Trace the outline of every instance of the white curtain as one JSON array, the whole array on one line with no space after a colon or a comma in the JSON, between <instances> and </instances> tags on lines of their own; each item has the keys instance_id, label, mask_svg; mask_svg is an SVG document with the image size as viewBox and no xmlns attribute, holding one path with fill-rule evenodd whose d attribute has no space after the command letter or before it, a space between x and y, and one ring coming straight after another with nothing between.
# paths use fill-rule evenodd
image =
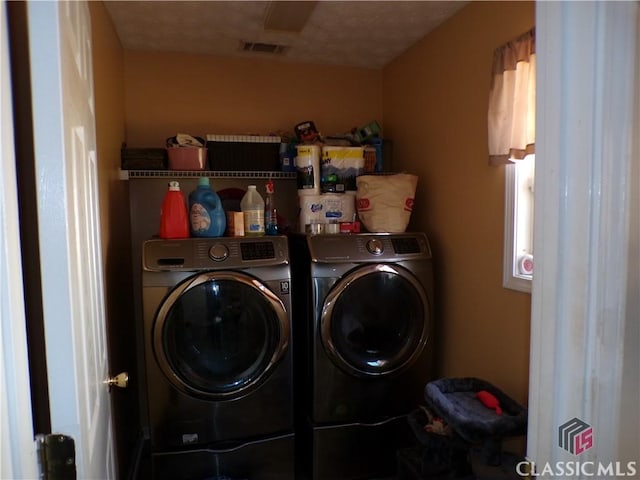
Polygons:
<instances>
[{"instance_id":1,"label":"white curtain","mask_svg":"<svg viewBox=\"0 0 640 480\"><path fill-rule=\"evenodd\" d=\"M488 121L489 163L493 165L507 164L522 159L527 155L534 153L535 140L536 67L535 44L535 28L494 51L492 78L489 100Z\"/></svg>"}]
</instances>

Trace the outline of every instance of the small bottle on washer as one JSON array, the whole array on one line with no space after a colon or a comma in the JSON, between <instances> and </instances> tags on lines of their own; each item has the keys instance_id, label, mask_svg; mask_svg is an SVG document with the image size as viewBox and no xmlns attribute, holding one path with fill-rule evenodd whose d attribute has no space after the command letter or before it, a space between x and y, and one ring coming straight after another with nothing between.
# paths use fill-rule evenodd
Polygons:
<instances>
[{"instance_id":1,"label":"small bottle on washer","mask_svg":"<svg viewBox=\"0 0 640 480\"><path fill-rule=\"evenodd\" d=\"M274 185L272 179L269 179L266 185L265 212L265 231L266 235L276 235L279 233L277 221L277 211L275 206L274 191Z\"/></svg>"}]
</instances>

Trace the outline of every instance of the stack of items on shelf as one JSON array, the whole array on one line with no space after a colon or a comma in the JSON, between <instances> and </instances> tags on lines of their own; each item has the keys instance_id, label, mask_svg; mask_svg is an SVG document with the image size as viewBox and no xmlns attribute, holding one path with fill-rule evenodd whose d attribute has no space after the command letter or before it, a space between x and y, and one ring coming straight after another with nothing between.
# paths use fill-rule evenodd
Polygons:
<instances>
[{"instance_id":1,"label":"stack of items on shelf","mask_svg":"<svg viewBox=\"0 0 640 480\"><path fill-rule=\"evenodd\" d=\"M199 179L197 188L189 194L187 202L177 181L170 181L161 207L160 214L159 237L165 239L179 239L195 237L248 236L277 235L279 231L274 196L274 187L271 179L266 185L266 203L258 192L256 185L249 185L247 191L240 202L241 212L225 211L220 196L210 188L209 178L203 177Z\"/></svg>"},{"instance_id":2,"label":"stack of items on shelf","mask_svg":"<svg viewBox=\"0 0 640 480\"><path fill-rule=\"evenodd\" d=\"M280 132L266 135L250 134L207 134L205 138L184 133L179 133L172 137L166 139L164 148L127 148L126 143L121 146L121 169L126 170L158 170L167 169L177 171L269 171L296 172L295 160L298 145L315 144L340 147L357 147L362 149L364 160L364 173L382 172L382 142L379 125L374 121L362 127L353 129L348 133L325 137L320 135L312 121L307 121L294 126L294 133ZM387 141L385 163L389 160L390 145Z\"/></svg>"},{"instance_id":3,"label":"stack of items on shelf","mask_svg":"<svg viewBox=\"0 0 640 480\"><path fill-rule=\"evenodd\" d=\"M289 168L296 155L296 147L300 144L317 144L327 146L354 147L361 147L363 152L365 173L381 172L383 168L383 141L380 136L381 130L377 122L373 121L361 128L353 128L350 132L323 137L318 131L313 121L306 121L294 126L294 136L283 136L281 147L281 160L280 164L283 171L295 171L295 168ZM391 152L387 148L387 155ZM389 159L386 159L387 164Z\"/></svg>"},{"instance_id":4,"label":"stack of items on shelf","mask_svg":"<svg viewBox=\"0 0 640 480\"><path fill-rule=\"evenodd\" d=\"M376 121L358 129L354 129L347 134L330 137L322 137L311 120L295 125L296 151L294 162L296 172L300 212L299 219L299 232L304 233L356 233L360 231L360 224L357 220L356 203L357 183L356 179L366 173L380 172L382 168L380 129Z\"/></svg>"},{"instance_id":5,"label":"stack of items on shelf","mask_svg":"<svg viewBox=\"0 0 640 480\"><path fill-rule=\"evenodd\" d=\"M297 154L295 161L297 173L299 205L300 209L299 222L299 232L304 233L340 233L359 232L359 224L356 220L355 204L356 188L356 177L364 172L363 147L344 147L301 144L297 146Z\"/></svg>"}]
</instances>

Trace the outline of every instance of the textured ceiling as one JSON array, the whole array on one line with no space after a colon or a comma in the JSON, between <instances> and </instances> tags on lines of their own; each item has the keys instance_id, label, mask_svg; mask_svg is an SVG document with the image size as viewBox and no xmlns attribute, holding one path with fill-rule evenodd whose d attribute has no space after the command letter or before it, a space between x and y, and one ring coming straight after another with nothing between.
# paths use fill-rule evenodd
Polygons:
<instances>
[{"instance_id":1,"label":"textured ceiling","mask_svg":"<svg viewBox=\"0 0 640 480\"><path fill-rule=\"evenodd\" d=\"M298 33L265 30L263 24L269 2L265 1L106 1L105 5L112 19L124 49L268 58L307 63L344 65L373 68L381 68L401 54L468 3L464 1L319 1L302 31ZM240 45L242 41L280 44L288 47L281 55L241 51Z\"/></svg>"}]
</instances>

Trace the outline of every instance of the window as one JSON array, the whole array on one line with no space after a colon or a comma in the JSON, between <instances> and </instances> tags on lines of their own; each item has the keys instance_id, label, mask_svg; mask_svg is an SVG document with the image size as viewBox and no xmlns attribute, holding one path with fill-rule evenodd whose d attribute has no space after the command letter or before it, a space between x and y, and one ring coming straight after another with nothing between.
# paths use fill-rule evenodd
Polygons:
<instances>
[{"instance_id":1,"label":"window","mask_svg":"<svg viewBox=\"0 0 640 480\"><path fill-rule=\"evenodd\" d=\"M533 274L533 245L534 191L535 155L531 154L516 163L506 166L505 179L505 202L503 280L503 287L525 292L531 292L531 282Z\"/></svg>"},{"instance_id":2,"label":"window","mask_svg":"<svg viewBox=\"0 0 640 480\"><path fill-rule=\"evenodd\" d=\"M505 167L505 218L503 266L503 287L530 293L533 273L533 220L534 200L533 196L535 155L535 96L536 73L535 32L534 28L495 50L492 69L492 82L489 94L488 127L489 165Z\"/></svg>"}]
</instances>

